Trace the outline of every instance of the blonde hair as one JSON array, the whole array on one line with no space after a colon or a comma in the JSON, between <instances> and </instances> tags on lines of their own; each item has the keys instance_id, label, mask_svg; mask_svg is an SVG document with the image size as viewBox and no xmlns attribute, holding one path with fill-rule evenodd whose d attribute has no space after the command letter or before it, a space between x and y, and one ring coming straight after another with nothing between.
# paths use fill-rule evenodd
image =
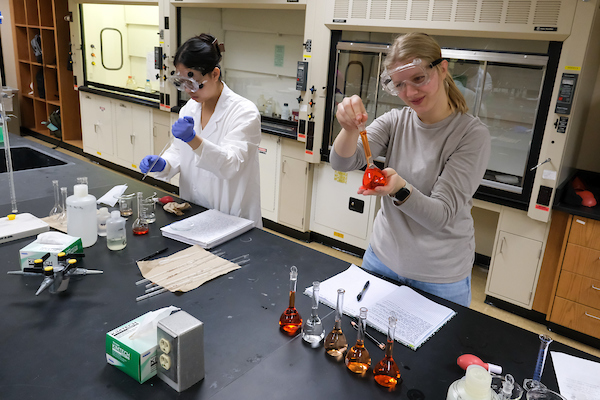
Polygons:
<instances>
[{"instance_id":1,"label":"blonde hair","mask_svg":"<svg viewBox=\"0 0 600 400\"><path fill-rule=\"evenodd\" d=\"M416 32L412 32L397 37L391 47L384 62L384 67L388 68L400 62L417 58L421 59L426 65L442 58L440 46L432 37L424 33ZM452 111L458 112L463 114L467 112L468 108L464 97L456 85L451 75L447 72L444 81L444 85L448 99L448 103ZM441 72L441 65L437 64L434 68Z\"/></svg>"}]
</instances>

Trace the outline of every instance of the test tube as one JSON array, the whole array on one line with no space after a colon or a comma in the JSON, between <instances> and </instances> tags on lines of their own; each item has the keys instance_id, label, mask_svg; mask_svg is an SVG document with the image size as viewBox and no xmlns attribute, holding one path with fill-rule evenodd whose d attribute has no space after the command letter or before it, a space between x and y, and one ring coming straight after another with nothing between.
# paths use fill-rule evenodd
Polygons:
<instances>
[{"instance_id":1,"label":"test tube","mask_svg":"<svg viewBox=\"0 0 600 400\"><path fill-rule=\"evenodd\" d=\"M537 359L533 376L533 380L540 382L544 367L548 349L549 344L554 340L547 335L541 334L539 335L540 343L540 347L538 353Z\"/></svg>"}]
</instances>

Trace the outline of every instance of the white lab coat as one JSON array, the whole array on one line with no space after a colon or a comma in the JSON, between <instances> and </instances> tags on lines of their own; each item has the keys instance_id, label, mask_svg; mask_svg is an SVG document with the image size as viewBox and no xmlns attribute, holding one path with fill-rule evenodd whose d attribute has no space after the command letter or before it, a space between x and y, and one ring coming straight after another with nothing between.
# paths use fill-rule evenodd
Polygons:
<instances>
[{"instance_id":1,"label":"white lab coat","mask_svg":"<svg viewBox=\"0 0 600 400\"><path fill-rule=\"evenodd\" d=\"M218 101L214 112L205 128L201 128L201 104L191 98L180 111L179 117L190 116L194 118L194 130L203 140L203 144L195 151L186 143L176 138L163 156L167 163L165 169L154 176L159 179L170 180L175 174L180 173L179 185L181 198L211 209L215 209L225 213L253 220L256 227L262 228L260 197L260 177L258 148L261 138L261 128L260 115L256 106L250 101L235 93L225 85Z\"/></svg>"}]
</instances>

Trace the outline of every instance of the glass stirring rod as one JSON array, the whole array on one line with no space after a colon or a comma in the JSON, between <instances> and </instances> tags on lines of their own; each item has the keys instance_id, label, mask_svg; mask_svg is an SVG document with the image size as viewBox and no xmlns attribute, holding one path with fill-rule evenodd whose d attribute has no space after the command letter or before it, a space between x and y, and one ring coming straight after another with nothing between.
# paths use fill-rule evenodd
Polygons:
<instances>
[{"instance_id":1,"label":"glass stirring rod","mask_svg":"<svg viewBox=\"0 0 600 400\"><path fill-rule=\"evenodd\" d=\"M169 140L163 148L156 159L155 160L151 165L148 170L143 176L140 180L144 180L148 174L149 173L150 173L152 169L156 164L157 162L162 156L166 150L171 144L173 140L173 139L172 135Z\"/></svg>"}]
</instances>

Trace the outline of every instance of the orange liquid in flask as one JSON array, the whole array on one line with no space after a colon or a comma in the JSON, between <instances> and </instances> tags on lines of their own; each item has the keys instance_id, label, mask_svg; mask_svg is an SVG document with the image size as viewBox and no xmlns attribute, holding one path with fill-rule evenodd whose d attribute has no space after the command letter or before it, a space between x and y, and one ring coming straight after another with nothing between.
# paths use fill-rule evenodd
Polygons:
<instances>
[{"instance_id":1,"label":"orange liquid in flask","mask_svg":"<svg viewBox=\"0 0 600 400\"><path fill-rule=\"evenodd\" d=\"M364 174L362 183L364 188L371 190L378 186L386 186L387 180L383 173L372 161L372 156L368 142L366 128L360 131L360 135L363 145L367 162L367 166Z\"/></svg>"}]
</instances>

